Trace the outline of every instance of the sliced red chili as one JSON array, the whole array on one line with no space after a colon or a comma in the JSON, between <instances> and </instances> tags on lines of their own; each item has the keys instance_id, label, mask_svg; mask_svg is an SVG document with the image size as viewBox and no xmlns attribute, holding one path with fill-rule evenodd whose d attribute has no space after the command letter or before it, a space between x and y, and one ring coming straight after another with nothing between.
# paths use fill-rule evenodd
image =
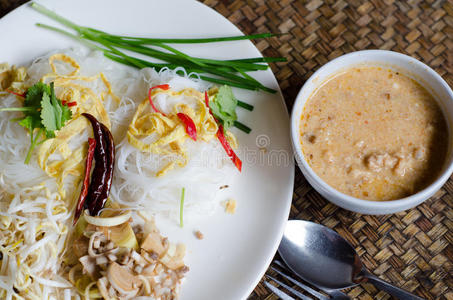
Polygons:
<instances>
[{"instance_id":1,"label":"sliced red chili","mask_svg":"<svg viewBox=\"0 0 453 300\"><path fill-rule=\"evenodd\" d=\"M167 84L162 84L164 85L158 85L150 88L148 92L148 98L151 106L154 110L155 112L160 113L165 116L165 114L158 110L155 106L152 100L151 95L151 91L154 89L159 88L165 90L167 90L171 87Z\"/></svg>"},{"instance_id":2,"label":"sliced red chili","mask_svg":"<svg viewBox=\"0 0 453 300\"><path fill-rule=\"evenodd\" d=\"M187 115L183 113L177 113L178 118L184 123L186 132L195 142L197 139L197 131L196 126L193 120Z\"/></svg>"},{"instance_id":3,"label":"sliced red chili","mask_svg":"<svg viewBox=\"0 0 453 300\"><path fill-rule=\"evenodd\" d=\"M205 102L206 106L210 109L209 104L209 99L207 91L205 91Z\"/></svg>"},{"instance_id":4,"label":"sliced red chili","mask_svg":"<svg viewBox=\"0 0 453 300\"><path fill-rule=\"evenodd\" d=\"M65 100L61 100L63 106L64 105L65 105L69 107L72 107L77 105L77 102L73 101L74 102L68 102Z\"/></svg>"},{"instance_id":5,"label":"sliced red chili","mask_svg":"<svg viewBox=\"0 0 453 300\"><path fill-rule=\"evenodd\" d=\"M220 142L225 150L227 154L231 159L238 170L241 172L242 166L242 162L238 156L235 153L229 144L226 138L223 133L223 128L219 123L219 127L217 132L217 136Z\"/></svg>"},{"instance_id":6,"label":"sliced red chili","mask_svg":"<svg viewBox=\"0 0 453 300\"><path fill-rule=\"evenodd\" d=\"M93 159L96 145L96 140L92 138L88 138L88 149L86 162L85 167L85 175L83 181L82 189L77 203L73 224L75 225L81 214L83 210L86 198L88 191L90 181L90 177Z\"/></svg>"},{"instance_id":7,"label":"sliced red chili","mask_svg":"<svg viewBox=\"0 0 453 300\"><path fill-rule=\"evenodd\" d=\"M25 98L26 97L26 93L21 94L10 90L4 90L7 92L14 95Z\"/></svg>"},{"instance_id":8,"label":"sliced red chili","mask_svg":"<svg viewBox=\"0 0 453 300\"><path fill-rule=\"evenodd\" d=\"M205 101L206 105L209 109L210 112L212 116L218 125L217 137L225 150L227 154L231 159L238 170L241 172L242 166L242 162L238 156L235 153L229 144L226 138L223 133L223 127L218 121L212 113L212 112L209 106L209 99L207 91L205 91Z\"/></svg>"}]
</instances>

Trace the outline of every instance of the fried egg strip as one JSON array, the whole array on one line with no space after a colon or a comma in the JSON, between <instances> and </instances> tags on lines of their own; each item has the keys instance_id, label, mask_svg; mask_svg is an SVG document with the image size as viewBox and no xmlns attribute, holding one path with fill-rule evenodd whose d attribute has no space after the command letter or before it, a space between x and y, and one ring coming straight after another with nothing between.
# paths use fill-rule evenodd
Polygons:
<instances>
[{"instance_id":1,"label":"fried egg strip","mask_svg":"<svg viewBox=\"0 0 453 300\"><path fill-rule=\"evenodd\" d=\"M204 94L192 88L187 88L179 91L156 89L151 92L151 97L161 94L165 94L169 97L175 97L184 96L192 98L196 100L196 104L194 108L184 103L177 103L172 107L172 112L166 115L152 111L149 104L149 99L145 99L138 107L133 117L127 132L128 142L136 148L144 152L148 152L159 155L173 155L178 159L174 159L156 173L157 177L162 176L177 166L184 167L188 159L186 150L183 146L186 139L190 138L186 132L184 124L177 116L177 113L183 113L187 115L194 121L197 131L197 139L207 142L216 137L218 126L214 118L205 103L204 98ZM232 147L237 147L237 143L235 137L228 131L226 135Z\"/></svg>"},{"instance_id":2,"label":"fried egg strip","mask_svg":"<svg viewBox=\"0 0 453 300\"><path fill-rule=\"evenodd\" d=\"M121 100L113 93L111 85L103 73L99 73L93 76L80 76L80 65L72 58L64 54L54 54L49 59L49 64L53 72L45 75L41 79L42 82L48 82L53 81L59 98L67 102L77 102L76 106L71 107L73 118L60 130L55 133L55 138L46 140L40 147L38 151L38 165L50 176L56 178L60 195L64 198L66 193L63 187L64 179L68 174L78 177L82 176L84 165L84 158L86 155L86 143L75 149L71 149L70 144L72 139L86 131L91 137L90 125L81 114L85 112L89 112L94 115L97 119L109 128L111 128L111 123L103 102L108 94L117 104ZM101 81L106 89L98 95L90 88L82 84L84 82L88 83L97 81ZM56 62L67 64L73 69L67 74L62 74L58 72Z\"/></svg>"}]
</instances>

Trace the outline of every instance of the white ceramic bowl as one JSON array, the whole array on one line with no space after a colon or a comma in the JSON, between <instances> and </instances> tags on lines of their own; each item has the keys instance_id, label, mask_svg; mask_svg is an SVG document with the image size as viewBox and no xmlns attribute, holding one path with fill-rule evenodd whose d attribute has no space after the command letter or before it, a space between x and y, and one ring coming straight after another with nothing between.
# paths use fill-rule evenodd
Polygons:
<instances>
[{"instance_id":1,"label":"white ceramic bowl","mask_svg":"<svg viewBox=\"0 0 453 300\"><path fill-rule=\"evenodd\" d=\"M333 203L348 210L360 213L379 215L399 212L416 206L431 197L449 178L453 170L452 132L453 126L453 92L446 82L431 68L412 57L395 52L382 50L365 50L347 54L333 60L323 66L308 79L298 94L292 111L291 122L291 137L296 159L301 170L307 180L320 194ZM335 74L352 67L363 65L388 67L414 79L429 91L437 101L443 112L448 125L449 141L446 159L442 170L437 179L430 185L417 193L402 199L387 201L372 201L360 199L339 192L325 182L314 172L305 159L301 149L300 136L300 128L301 116L306 101L318 87Z\"/></svg>"}]
</instances>

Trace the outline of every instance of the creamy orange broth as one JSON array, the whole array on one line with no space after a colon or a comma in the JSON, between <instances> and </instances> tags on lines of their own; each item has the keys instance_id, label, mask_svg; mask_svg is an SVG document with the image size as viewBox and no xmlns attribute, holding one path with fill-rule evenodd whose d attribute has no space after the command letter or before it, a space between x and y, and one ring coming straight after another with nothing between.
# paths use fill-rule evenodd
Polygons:
<instances>
[{"instance_id":1,"label":"creamy orange broth","mask_svg":"<svg viewBox=\"0 0 453 300\"><path fill-rule=\"evenodd\" d=\"M438 105L427 90L410 78L392 70L375 67L359 67L346 70L323 84L309 99L305 105L301 121L301 141L303 153L312 169L327 183L334 188L346 194L359 198L373 200L393 200L413 194L424 188L436 179L442 167L446 154L448 134L446 122Z\"/></svg>"}]
</instances>

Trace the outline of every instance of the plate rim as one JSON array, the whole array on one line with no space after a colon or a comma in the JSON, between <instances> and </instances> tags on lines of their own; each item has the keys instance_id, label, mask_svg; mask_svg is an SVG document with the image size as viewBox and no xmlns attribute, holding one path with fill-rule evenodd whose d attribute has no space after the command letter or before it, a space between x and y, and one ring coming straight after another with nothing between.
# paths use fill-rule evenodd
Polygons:
<instances>
[{"instance_id":1,"label":"plate rim","mask_svg":"<svg viewBox=\"0 0 453 300\"><path fill-rule=\"evenodd\" d=\"M279 222L278 235L273 236L273 247L267 252L266 259L261 265L261 271L255 276L253 281L248 285L248 289L243 294L242 299L247 299L259 283L263 277L277 252L288 219L290 214L295 182L295 165L293 151L290 138L290 114L281 89L277 79L271 68L266 71L272 75L272 80L276 83L275 87L279 96L279 100L284 109L285 119L288 129L287 133L288 137L289 163L288 169L290 182L289 182L287 192L289 197L280 205L285 205L284 214L285 218ZM31 0L22 4L9 12L0 18L0 27L4 26L8 23L10 19L19 18L22 11L31 8L29 7L32 2L39 3L43 1L35 1ZM217 18L221 18L225 20L235 28L242 36L244 33L239 27L213 8L199 1L194 0L190 0L191 4L189 5L199 5L208 9L215 14ZM252 46L261 57L263 56L260 50L249 40L247 39L248 47ZM170 0L175 2L179 1L187 3L187 0ZM33 60L35 58L30 58L29 61ZM52 2L58 0L49 0ZM161 1L169 1L167 0L158 0Z\"/></svg>"}]
</instances>

